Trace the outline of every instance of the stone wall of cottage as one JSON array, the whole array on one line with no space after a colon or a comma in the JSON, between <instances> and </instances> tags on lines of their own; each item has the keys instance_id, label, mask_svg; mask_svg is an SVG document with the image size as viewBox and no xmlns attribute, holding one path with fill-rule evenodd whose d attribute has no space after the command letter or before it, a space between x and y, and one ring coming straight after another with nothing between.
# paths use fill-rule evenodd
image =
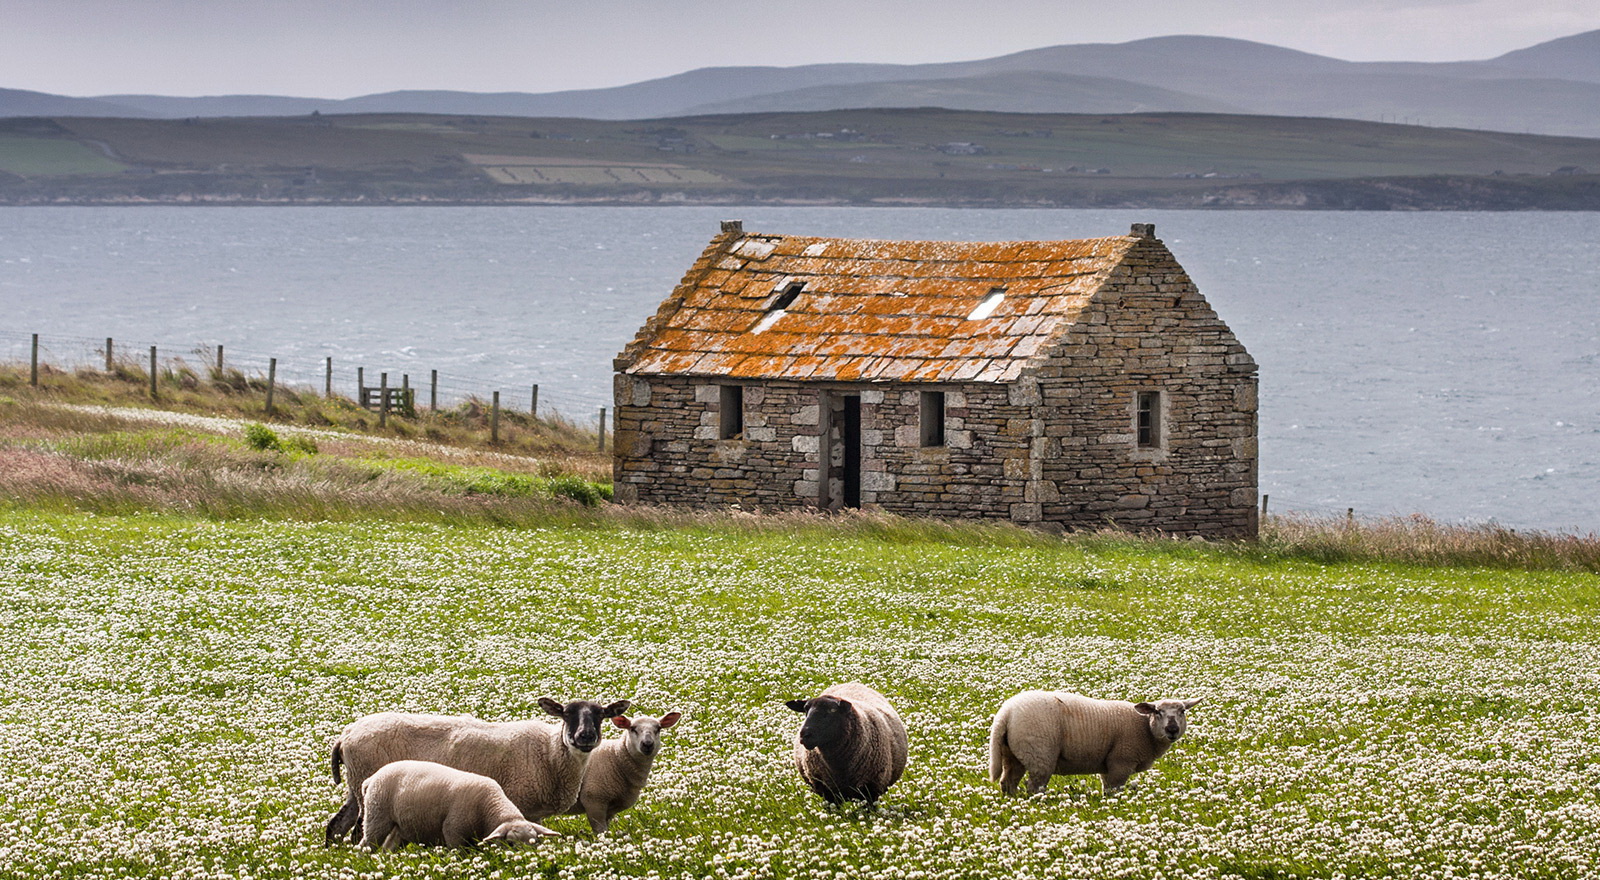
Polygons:
<instances>
[{"instance_id":1,"label":"stone wall of cottage","mask_svg":"<svg viewBox=\"0 0 1600 880\"><path fill-rule=\"evenodd\" d=\"M945 445L921 446L921 387L820 385L778 382L743 382L744 433L737 439L720 440L721 386L729 383L708 378L616 376L615 383L614 481L619 501L775 510L843 505L843 446L839 438L845 394L861 397L860 506L907 515L1008 519L1026 507L1034 416L1029 403L1016 401L1004 385L945 386Z\"/></svg>"},{"instance_id":2,"label":"stone wall of cottage","mask_svg":"<svg viewBox=\"0 0 1600 880\"><path fill-rule=\"evenodd\" d=\"M1033 488L1041 519L1074 529L1113 526L1213 537L1255 535L1257 527L1257 385L1255 361L1210 308L1166 248L1153 239L1138 246L1113 273L1091 309L1051 352L1051 360L1015 393L1041 401L1039 435L1035 441L1038 482ZM1140 391L1161 392L1160 446L1142 450L1137 443L1135 406Z\"/></svg>"}]
</instances>

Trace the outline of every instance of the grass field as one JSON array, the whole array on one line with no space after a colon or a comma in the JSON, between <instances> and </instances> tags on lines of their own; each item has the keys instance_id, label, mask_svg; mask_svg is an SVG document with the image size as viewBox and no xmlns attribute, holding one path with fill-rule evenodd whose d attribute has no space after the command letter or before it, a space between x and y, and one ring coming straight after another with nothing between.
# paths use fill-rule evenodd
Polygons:
<instances>
[{"instance_id":1,"label":"grass field","mask_svg":"<svg viewBox=\"0 0 1600 880\"><path fill-rule=\"evenodd\" d=\"M0 171L24 176L43 175L72 175L117 173L126 167L110 159L91 146L71 140L55 138L0 136Z\"/></svg>"},{"instance_id":2,"label":"grass field","mask_svg":"<svg viewBox=\"0 0 1600 880\"><path fill-rule=\"evenodd\" d=\"M580 527L239 521L40 512L14 503L0 513L0 875L7 877L1120 877L1586 877L1600 871L1600 683L1595 664L1600 575L1297 561L1231 547L1089 539L1061 543L1006 529L747 527L742 520L655 526L598 519ZM637 712L683 711L642 801L597 842L578 818L550 822L568 836L531 851L369 853L321 846L321 826L342 796L327 774L327 742L355 716L385 708L530 718L542 696L634 699ZM1066 688L1109 698L1202 697L1187 737L1128 793L1103 799L1095 779L1073 778L1032 799L1005 798L985 777L985 728L1000 700L1026 687ZM786 743L799 721L781 702L847 679L876 685L898 706L911 732L910 770L876 810L830 809L797 782Z\"/></svg>"}]
</instances>

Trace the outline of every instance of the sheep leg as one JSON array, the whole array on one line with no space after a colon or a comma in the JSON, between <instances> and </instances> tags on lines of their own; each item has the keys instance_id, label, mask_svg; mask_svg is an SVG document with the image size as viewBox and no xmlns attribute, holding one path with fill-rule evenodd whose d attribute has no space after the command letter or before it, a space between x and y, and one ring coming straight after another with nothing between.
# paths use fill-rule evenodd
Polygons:
<instances>
[{"instance_id":1,"label":"sheep leg","mask_svg":"<svg viewBox=\"0 0 1600 880\"><path fill-rule=\"evenodd\" d=\"M586 810L586 814L593 833L597 836L604 834L607 830L612 817L603 806L595 806Z\"/></svg>"},{"instance_id":2,"label":"sheep leg","mask_svg":"<svg viewBox=\"0 0 1600 880\"><path fill-rule=\"evenodd\" d=\"M1044 792L1047 788L1052 774L1050 770L1041 771L1037 769L1027 771L1027 790L1030 795L1035 795Z\"/></svg>"},{"instance_id":3,"label":"sheep leg","mask_svg":"<svg viewBox=\"0 0 1600 880\"><path fill-rule=\"evenodd\" d=\"M1002 771L998 781L1004 793L1008 795L1015 795L1026 771L1022 763L1008 748L1001 753Z\"/></svg>"},{"instance_id":4,"label":"sheep leg","mask_svg":"<svg viewBox=\"0 0 1600 880\"><path fill-rule=\"evenodd\" d=\"M375 850L381 847L386 850L391 851L399 846L397 841L391 848L390 841L396 841L399 836L399 830L387 815L374 815L367 817L362 829L361 844L367 848Z\"/></svg>"},{"instance_id":5,"label":"sheep leg","mask_svg":"<svg viewBox=\"0 0 1600 880\"><path fill-rule=\"evenodd\" d=\"M403 843L400 832L398 828L394 828L389 832L384 841L382 847L383 851L388 852L392 852L398 850Z\"/></svg>"},{"instance_id":6,"label":"sheep leg","mask_svg":"<svg viewBox=\"0 0 1600 880\"><path fill-rule=\"evenodd\" d=\"M1131 770L1120 768L1114 768L1100 774L1102 781L1102 794L1107 795L1115 794L1123 788L1132 774Z\"/></svg>"},{"instance_id":7,"label":"sheep leg","mask_svg":"<svg viewBox=\"0 0 1600 880\"><path fill-rule=\"evenodd\" d=\"M360 813L359 809L353 797L347 799L338 811L331 817L326 826L325 833L325 845L330 846L340 839L347 836L354 840L356 830L360 824Z\"/></svg>"}]
</instances>

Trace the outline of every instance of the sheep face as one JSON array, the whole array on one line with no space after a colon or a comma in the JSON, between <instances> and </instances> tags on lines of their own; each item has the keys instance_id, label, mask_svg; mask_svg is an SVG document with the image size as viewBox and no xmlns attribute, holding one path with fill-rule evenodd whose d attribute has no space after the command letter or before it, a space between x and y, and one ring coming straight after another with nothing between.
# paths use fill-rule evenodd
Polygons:
<instances>
[{"instance_id":1,"label":"sheep face","mask_svg":"<svg viewBox=\"0 0 1600 880\"><path fill-rule=\"evenodd\" d=\"M681 718L681 712L671 712L657 720L645 717L631 719L624 716L617 716L612 719L614 725L626 731L623 737L624 748L632 754L645 758L652 758L659 751L661 731L671 727Z\"/></svg>"},{"instance_id":2,"label":"sheep face","mask_svg":"<svg viewBox=\"0 0 1600 880\"><path fill-rule=\"evenodd\" d=\"M1175 742L1185 734L1187 728L1186 711L1200 702L1199 698L1188 700L1165 699L1155 703L1143 702L1134 705L1135 710L1146 717L1152 737L1158 742L1170 744Z\"/></svg>"},{"instance_id":3,"label":"sheep face","mask_svg":"<svg viewBox=\"0 0 1600 880\"><path fill-rule=\"evenodd\" d=\"M562 738L568 748L587 753L597 747L601 741L601 719L618 716L626 712L632 702L624 700L605 705L590 701L575 700L564 704L546 696L539 700L539 705L549 714L562 719Z\"/></svg>"},{"instance_id":4,"label":"sheep face","mask_svg":"<svg viewBox=\"0 0 1600 880\"><path fill-rule=\"evenodd\" d=\"M847 733L853 705L847 700L827 695L805 700L794 700L786 703L792 710L805 713L805 718L799 733L799 744L808 749L825 748L844 739Z\"/></svg>"},{"instance_id":5,"label":"sheep face","mask_svg":"<svg viewBox=\"0 0 1600 880\"><path fill-rule=\"evenodd\" d=\"M494 829L483 841L488 842L500 842L525 845L537 844L542 838L559 836L559 832L533 822L513 820L503 823Z\"/></svg>"}]
</instances>

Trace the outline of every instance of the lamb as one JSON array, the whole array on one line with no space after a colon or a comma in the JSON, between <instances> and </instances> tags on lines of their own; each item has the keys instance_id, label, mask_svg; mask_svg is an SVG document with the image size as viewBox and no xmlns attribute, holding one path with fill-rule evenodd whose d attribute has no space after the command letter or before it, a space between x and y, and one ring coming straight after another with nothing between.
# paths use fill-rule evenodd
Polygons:
<instances>
[{"instance_id":1,"label":"lamb","mask_svg":"<svg viewBox=\"0 0 1600 880\"><path fill-rule=\"evenodd\" d=\"M386 713L365 716L348 725L332 746L331 767L335 782L340 780L340 764L346 766L348 791L344 805L327 823L325 840L330 845L345 835L353 836L362 819L362 787L366 780L390 762L407 759L429 760L494 779L527 820L536 821L565 812L576 799L590 753L601 743L599 720L626 713L631 701L623 700L606 705L588 701L559 702L546 696L538 701L546 713L563 719L559 726L536 721L489 722L468 716Z\"/></svg>"},{"instance_id":2,"label":"lamb","mask_svg":"<svg viewBox=\"0 0 1600 880\"><path fill-rule=\"evenodd\" d=\"M547 836L559 836L556 831L527 820L493 779L428 761L402 760L386 764L362 784L363 822L362 844L372 849L395 850L407 843L461 847L489 841L532 844Z\"/></svg>"},{"instance_id":3,"label":"lamb","mask_svg":"<svg viewBox=\"0 0 1600 880\"><path fill-rule=\"evenodd\" d=\"M1025 771L1030 795L1044 791L1052 775L1100 774L1104 795L1120 790L1134 773L1145 771L1181 737L1187 729L1186 711L1199 703L1201 699L1165 699L1155 703L1102 700L1071 693L1032 690L1020 693L1003 702L990 728L990 776L1008 794L1015 794Z\"/></svg>"},{"instance_id":4,"label":"lamb","mask_svg":"<svg viewBox=\"0 0 1600 880\"><path fill-rule=\"evenodd\" d=\"M788 708L806 715L795 743L795 760L802 780L829 803L838 804L845 800L862 800L872 805L900 778L906 766L908 750L907 735L901 719L881 693L857 682L831 686L816 698L787 701Z\"/></svg>"},{"instance_id":5,"label":"lamb","mask_svg":"<svg viewBox=\"0 0 1600 880\"><path fill-rule=\"evenodd\" d=\"M654 758L659 751L661 730L670 728L680 720L681 712L670 712L659 719L614 717L613 724L626 731L621 738L604 742L592 754L575 804L567 810L567 814L585 814L595 835L604 834L613 818L636 803L648 778Z\"/></svg>"}]
</instances>

